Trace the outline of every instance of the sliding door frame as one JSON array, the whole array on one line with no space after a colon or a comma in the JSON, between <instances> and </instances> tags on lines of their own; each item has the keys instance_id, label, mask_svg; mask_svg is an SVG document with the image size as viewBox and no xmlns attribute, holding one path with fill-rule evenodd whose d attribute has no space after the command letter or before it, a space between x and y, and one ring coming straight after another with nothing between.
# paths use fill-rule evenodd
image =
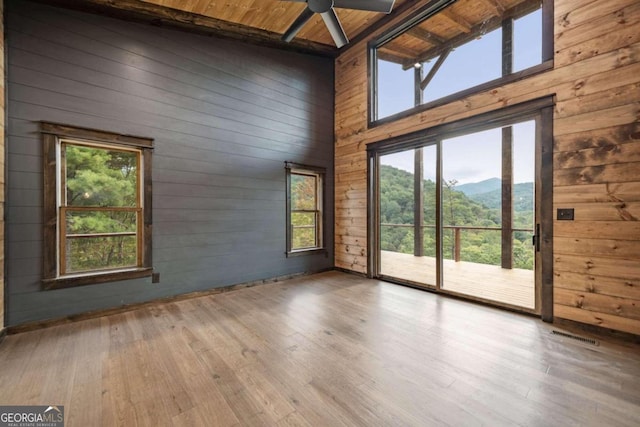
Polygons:
<instances>
[{"instance_id":1,"label":"sliding door frame","mask_svg":"<svg viewBox=\"0 0 640 427\"><path fill-rule=\"evenodd\" d=\"M539 251L536 255L535 271L536 283L536 312L545 321L551 322L553 318L553 139L553 116L554 96L548 96L464 119L376 142L367 145L368 184L368 264L367 275L372 278L380 278L401 284L461 296L441 289L442 279L442 226L441 222L442 190L442 140L495 128L508 126L523 121L536 120L536 176L535 191L536 219L540 232L536 237ZM436 179L436 201L439 211L436 217L436 284L429 286L384 276L380 272L380 191L379 174L380 156L424 147L436 144L437 150ZM492 304L519 311L532 312L522 308L465 295L461 297Z\"/></svg>"}]
</instances>

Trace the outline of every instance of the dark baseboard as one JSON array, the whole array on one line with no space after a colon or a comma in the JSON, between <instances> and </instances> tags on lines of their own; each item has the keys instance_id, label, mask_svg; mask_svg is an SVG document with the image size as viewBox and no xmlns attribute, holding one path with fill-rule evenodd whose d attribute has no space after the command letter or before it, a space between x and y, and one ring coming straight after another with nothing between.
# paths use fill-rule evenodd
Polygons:
<instances>
[{"instance_id":1,"label":"dark baseboard","mask_svg":"<svg viewBox=\"0 0 640 427\"><path fill-rule=\"evenodd\" d=\"M8 327L1 332L5 335L10 335L32 331L50 327L113 315L153 306L206 296L209 296L255 286L278 283L287 280L333 270L333 268L311 273L307 272L303 273L297 273L249 282L242 283L201 291L197 291L153 300L139 303L134 303L112 308L90 311L58 318L36 321Z\"/></svg>"}]
</instances>

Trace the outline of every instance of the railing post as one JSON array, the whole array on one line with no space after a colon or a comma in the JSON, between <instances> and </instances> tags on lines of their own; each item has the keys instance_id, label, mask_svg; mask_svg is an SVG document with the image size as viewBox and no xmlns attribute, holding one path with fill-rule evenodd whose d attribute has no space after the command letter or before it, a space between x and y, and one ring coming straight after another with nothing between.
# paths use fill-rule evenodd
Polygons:
<instances>
[{"instance_id":1,"label":"railing post","mask_svg":"<svg viewBox=\"0 0 640 427\"><path fill-rule=\"evenodd\" d=\"M459 262L461 257L460 255L461 251L461 242L460 233L461 229L458 227L454 227L454 245L455 251L454 260L455 262Z\"/></svg>"}]
</instances>

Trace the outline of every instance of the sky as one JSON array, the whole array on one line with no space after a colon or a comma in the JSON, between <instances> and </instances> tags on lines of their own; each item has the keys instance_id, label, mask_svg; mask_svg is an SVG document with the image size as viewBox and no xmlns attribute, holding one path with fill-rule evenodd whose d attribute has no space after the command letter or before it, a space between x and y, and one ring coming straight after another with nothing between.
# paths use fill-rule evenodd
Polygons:
<instances>
[{"instance_id":1,"label":"sky","mask_svg":"<svg viewBox=\"0 0 640 427\"><path fill-rule=\"evenodd\" d=\"M423 93L425 103L500 77L501 71L501 29L497 29L480 38L458 48L450 54ZM501 177L501 131L497 129L443 141L443 177L447 180L456 179L459 184L477 182L494 177ZM414 69L403 71L400 65L378 60L378 99L379 119L413 107L413 88ZM541 63L541 12L540 10L514 21L514 72ZM535 127L533 121L514 126L514 182L533 182ZM382 159L383 163L413 172L413 151L386 156ZM429 152L436 153L434 148L425 150L425 165L428 161ZM435 61L424 65L424 76ZM425 179L434 179L435 175L429 177L425 166ZM431 162L435 165L435 157Z\"/></svg>"},{"instance_id":2,"label":"sky","mask_svg":"<svg viewBox=\"0 0 640 427\"><path fill-rule=\"evenodd\" d=\"M478 182L488 179L501 177L502 161L501 155L502 135L500 128L449 139L443 141L443 179L448 181L456 179L457 185ZM514 183L534 182L535 151L535 121L527 121L513 125L513 161ZM413 173L414 163L414 149L413 150L381 156L381 164L393 166ZM436 149L435 145L423 148L424 179L435 181Z\"/></svg>"}]
</instances>

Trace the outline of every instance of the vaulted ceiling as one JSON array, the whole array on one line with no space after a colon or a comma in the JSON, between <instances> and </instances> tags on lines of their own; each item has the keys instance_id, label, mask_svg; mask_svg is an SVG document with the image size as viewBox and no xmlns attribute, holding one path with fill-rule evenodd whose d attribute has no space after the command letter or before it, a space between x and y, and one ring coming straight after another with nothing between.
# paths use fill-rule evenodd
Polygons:
<instances>
[{"instance_id":1,"label":"vaulted ceiling","mask_svg":"<svg viewBox=\"0 0 640 427\"><path fill-rule=\"evenodd\" d=\"M306 7L306 3L298 1L266 0L144 0L145 2L213 18L279 34L283 34ZM352 39L377 21L387 15L383 13L348 9L342 9L335 7L336 12L348 37ZM315 14L296 36L296 38L333 46L333 41L320 15ZM408 0L395 0L394 10L405 2Z\"/></svg>"},{"instance_id":2,"label":"vaulted ceiling","mask_svg":"<svg viewBox=\"0 0 640 427\"><path fill-rule=\"evenodd\" d=\"M315 13L290 43L282 42L282 36L306 7L304 0L76 0L37 0L47 3L85 10L91 10L126 18L149 21L157 25L177 26L210 34L215 34L270 46L335 56L338 50L321 16ZM537 7L541 0L457 0L453 4L430 19L417 25L402 36L390 41L378 51L381 58L402 64L406 68L414 63L431 59L469 39L480 37L486 32L498 26L504 18L516 16ZM382 23L412 6L416 0L395 0L391 14L358 10L334 8L348 38L352 40L365 33L373 26Z\"/></svg>"}]
</instances>

